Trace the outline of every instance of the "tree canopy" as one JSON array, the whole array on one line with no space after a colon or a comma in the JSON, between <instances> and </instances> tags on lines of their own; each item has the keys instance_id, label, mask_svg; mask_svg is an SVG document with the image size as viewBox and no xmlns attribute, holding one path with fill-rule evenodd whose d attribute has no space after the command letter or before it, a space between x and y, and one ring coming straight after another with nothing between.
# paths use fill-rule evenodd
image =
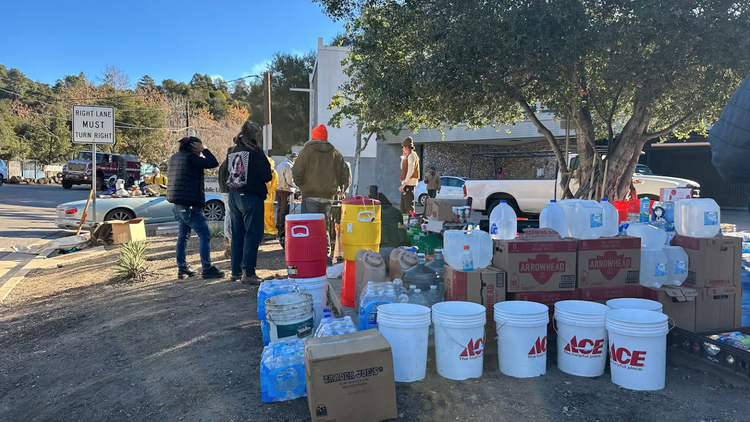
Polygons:
<instances>
[{"instance_id":1,"label":"tree canopy","mask_svg":"<svg viewBox=\"0 0 750 422\"><path fill-rule=\"evenodd\" d=\"M744 76L750 73L750 3L724 0L574 0L552 1L507 0L412 0L407 2L388 0L318 0L331 17L348 21L352 49L349 60L351 79L343 95L360 99L383 120L399 120L414 129L466 123L473 127L510 124L529 119L549 141L564 175L571 175L559 144L550 131L536 118L537 104L570 118L577 135L579 197L590 197L604 184L599 197L622 198L627 194L638 157L647 140L673 134L681 137L693 131L705 132ZM593 147L598 139L608 140L606 159Z\"/></svg>"}]
</instances>

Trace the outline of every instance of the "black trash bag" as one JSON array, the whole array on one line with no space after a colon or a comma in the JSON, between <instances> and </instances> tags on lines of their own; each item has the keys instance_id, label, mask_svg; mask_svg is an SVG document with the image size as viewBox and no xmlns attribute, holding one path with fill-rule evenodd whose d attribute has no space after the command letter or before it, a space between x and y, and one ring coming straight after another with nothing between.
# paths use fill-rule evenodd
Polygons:
<instances>
[{"instance_id":1,"label":"black trash bag","mask_svg":"<svg viewBox=\"0 0 750 422\"><path fill-rule=\"evenodd\" d=\"M750 76L748 76L733 95L722 113L720 118L710 130L708 139L711 145L712 155L712 163L727 183L750 183Z\"/></svg>"}]
</instances>

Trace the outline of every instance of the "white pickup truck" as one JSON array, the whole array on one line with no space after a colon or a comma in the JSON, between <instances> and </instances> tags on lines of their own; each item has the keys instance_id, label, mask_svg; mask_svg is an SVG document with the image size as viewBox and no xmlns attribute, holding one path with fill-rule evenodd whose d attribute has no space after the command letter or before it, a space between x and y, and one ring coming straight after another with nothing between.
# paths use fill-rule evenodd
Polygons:
<instances>
[{"instance_id":1,"label":"white pickup truck","mask_svg":"<svg viewBox=\"0 0 750 422\"><path fill-rule=\"evenodd\" d=\"M506 200L519 216L533 216L538 215L551 199L561 199L559 184L559 172L556 180L466 180L464 187L464 195L474 211L489 214L501 200ZM700 196L700 185L692 180L655 175L646 165L638 164L633 179L639 198L646 197L658 200L661 188L669 188L684 187L691 188L695 197ZM571 155L571 163L575 166L577 157ZM571 184L571 190L575 192L576 187L575 180Z\"/></svg>"}]
</instances>

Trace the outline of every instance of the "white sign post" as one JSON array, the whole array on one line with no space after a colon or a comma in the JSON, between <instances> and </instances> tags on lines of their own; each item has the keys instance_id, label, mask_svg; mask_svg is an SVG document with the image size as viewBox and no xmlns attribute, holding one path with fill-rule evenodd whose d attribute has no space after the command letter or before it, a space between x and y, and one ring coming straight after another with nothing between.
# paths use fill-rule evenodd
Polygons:
<instances>
[{"instance_id":1,"label":"white sign post","mask_svg":"<svg viewBox=\"0 0 750 422\"><path fill-rule=\"evenodd\" d=\"M72 112L72 142L80 144L92 144L92 179L93 201L92 218L95 223L96 219L96 206L97 185L96 167L97 159L96 144L103 144L113 145L115 140L115 114L114 107L104 106L92 106L74 105Z\"/></svg>"}]
</instances>

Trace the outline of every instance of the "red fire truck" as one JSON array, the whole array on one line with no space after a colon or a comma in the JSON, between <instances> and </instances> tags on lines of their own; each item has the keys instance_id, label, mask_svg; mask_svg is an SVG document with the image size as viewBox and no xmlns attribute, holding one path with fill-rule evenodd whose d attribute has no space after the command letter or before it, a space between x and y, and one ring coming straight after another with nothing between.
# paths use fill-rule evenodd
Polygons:
<instances>
[{"instance_id":1,"label":"red fire truck","mask_svg":"<svg viewBox=\"0 0 750 422\"><path fill-rule=\"evenodd\" d=\"M92 155L91 151L80 151L76 159L68 161L63 170L63 178L62 185L64 189L71 189L73 185L91 184L92 180L96 180L97 191L102 190L107 180L114 175L119 179L123 179L128 188L140 179L140 173L141 163L139 157L130 155L123 155L104 152L97 152L96 157L96 175L92 175Z\"/></svg>"}]
</instances>

